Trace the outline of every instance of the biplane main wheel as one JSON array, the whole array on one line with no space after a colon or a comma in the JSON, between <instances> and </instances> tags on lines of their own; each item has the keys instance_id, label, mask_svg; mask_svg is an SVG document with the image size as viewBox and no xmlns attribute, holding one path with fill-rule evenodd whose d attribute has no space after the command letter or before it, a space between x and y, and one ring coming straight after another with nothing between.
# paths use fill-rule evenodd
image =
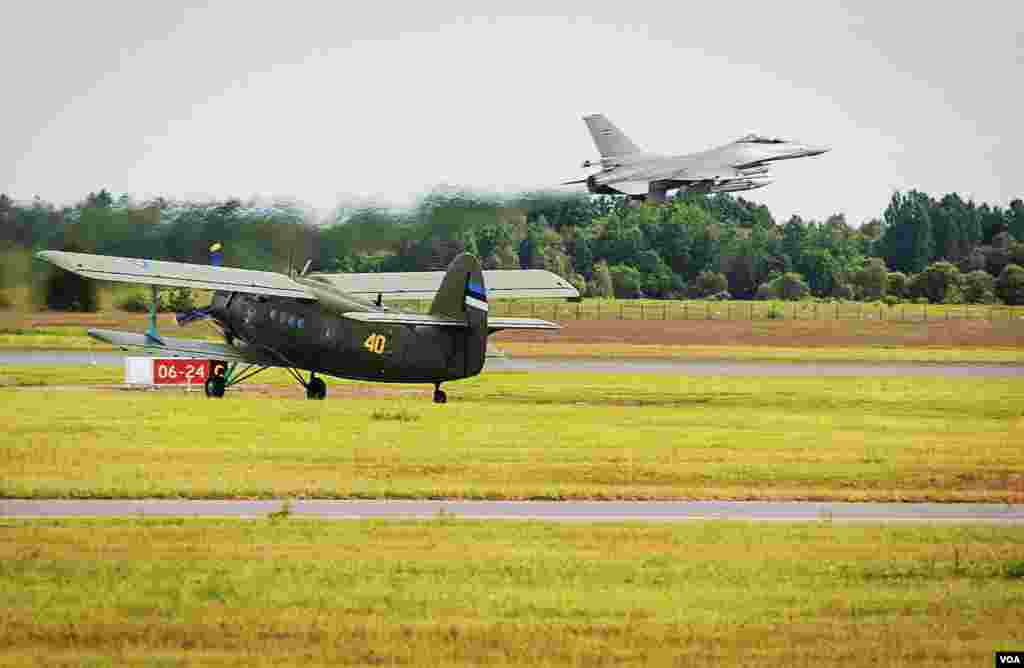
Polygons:
<instances>
[{"instance_id":1,"label":"biplane main wheel","mask_svg":"<svg viewBox=\"0 0 1024 668\"><path fill-rule=\"evenodd\" d=\"M439 388L436 388L433 394L433 399L434 403L439 404L445 404L447 400L447 394Z\"/></svg>"},{"instance_id":2,"label":"biplane main wheel","mask_svg":"<svg viewBox=\"0 0 1024 668\"><path fill-rule=\"evenodd\" d=\"M308 399L315 400L322 400L326 398L327 390L325 382L320 378L314 377L309 380L306 390Z\"/></svg>"},{"instance_id":3,"label":"biplane main wheel","mask_svg":"<svg viewBox=\"0 0 1024 668\"><path fill-rule=\"evenodd\" d=\"M223 376L212 376L206 380L204 387L206 396L214 398L221 398L225 395L226 389L226 382Z\"/></svg>"}]
</instances>

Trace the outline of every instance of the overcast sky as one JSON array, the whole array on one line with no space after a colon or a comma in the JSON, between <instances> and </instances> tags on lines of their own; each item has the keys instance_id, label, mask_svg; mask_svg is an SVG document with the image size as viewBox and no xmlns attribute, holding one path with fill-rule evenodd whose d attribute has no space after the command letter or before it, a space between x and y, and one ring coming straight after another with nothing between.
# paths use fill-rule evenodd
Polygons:
<instances>
[{"instance_id":1,"label":"overcast sky","mask_svg":"<svg viewBox=\"0 0 1024 668\"><path fill-rule=\"evenodd\" d=\"M586 176L579 163L597 155L580 116L602 111L642 148L682 154L721 144L753 131L832 146L826 155L778 164L775 184L744 195L768 205L780 221L794 213L819 219L843 211L855 225L881 213L894 189L919 188L935 195L951 191L1002 205L1024 194L1024 2L809 1L805 2L590 2L439 0L428 2L51 2L37 0L4 4L0 59L4 94L0 122L0 190L21 201L34 197L68 204L101 187L139 197L197 198L257 195L295 199L323 210L352 201L404 204L441 184L498 192L555 187L559 182Z\"/></svg>"}]
</instances>

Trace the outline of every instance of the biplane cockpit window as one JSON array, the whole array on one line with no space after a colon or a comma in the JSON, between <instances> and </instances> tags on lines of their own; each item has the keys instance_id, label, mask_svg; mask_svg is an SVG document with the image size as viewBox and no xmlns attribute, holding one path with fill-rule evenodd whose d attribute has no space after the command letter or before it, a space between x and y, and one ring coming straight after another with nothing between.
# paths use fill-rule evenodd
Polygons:
<instances>
[{"instance_id":1,"label":"biplane cockpit window","mask_svg":"<svg viewBox=\"0 0 1024 668\"><path fill-rule=\"evenodd\" d=\"M269 319L272 321L276 320L277 313L276 309L271 309L269 313Z\"/></svg>"},{"instance_id":2,"label":"biplane cockpit window","mask_svg":"<svg viewBox=\"0 0 1024 668\"><path fill-rule=\"evenodd\" d=\"M296 322L296 324L297 328L302 329L304 328L304 319L302 318L298 318Z\"/></svg>"}]
</instances>

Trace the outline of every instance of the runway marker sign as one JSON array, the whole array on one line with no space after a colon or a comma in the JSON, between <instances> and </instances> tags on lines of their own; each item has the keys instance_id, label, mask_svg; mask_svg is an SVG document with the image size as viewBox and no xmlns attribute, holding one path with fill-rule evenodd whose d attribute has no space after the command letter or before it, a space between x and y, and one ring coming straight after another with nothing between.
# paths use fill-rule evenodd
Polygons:
<instances>
[{"instance_id":1,"label":"runway marker sign","mask_svg":"<svg viewBox=\"0 0 1024 668\"><path fill-rule=\"evenodd\" d=\"M209 375L210 361L206 360L172 358L170 359L153 359L153 384L158 385L182 385L201 384L205 382Z\"/></svg>"},{"instance_id":2,"label":"runway marker sign","mask_svg":"<svg viewBox=\"0 0 1024 668\"><path fill-rule=\"evenodd\" d=\"M146 356L130 356L124 358L125 368L125 383L130 386L202 386L212 373L216 374L218 365L223 375L224 362L195 358L158 358Z\"/></svg>"}]
</instances>

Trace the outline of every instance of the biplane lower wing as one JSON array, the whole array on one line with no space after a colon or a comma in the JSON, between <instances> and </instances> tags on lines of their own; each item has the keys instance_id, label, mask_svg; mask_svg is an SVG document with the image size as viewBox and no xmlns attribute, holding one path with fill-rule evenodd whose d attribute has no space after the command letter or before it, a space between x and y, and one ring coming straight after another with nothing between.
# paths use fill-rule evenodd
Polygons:
<instances>
[{"instance_id":1,"label":"biplane lower wing","mask_svg":"<svg viewBox=\"0 0 1024 668\"><path fill-rule=\"evenodd\" d=\"M262 366L283 366L282 360L276 360L270 355L264 352L199 340L163 337L158 342L143 334L110 330L88 330L88 335L96 339L123 349L138 348L145 352L169 356L185 356L220 360L230 362L239 362Z\"/></svg>"}]
</instances>

